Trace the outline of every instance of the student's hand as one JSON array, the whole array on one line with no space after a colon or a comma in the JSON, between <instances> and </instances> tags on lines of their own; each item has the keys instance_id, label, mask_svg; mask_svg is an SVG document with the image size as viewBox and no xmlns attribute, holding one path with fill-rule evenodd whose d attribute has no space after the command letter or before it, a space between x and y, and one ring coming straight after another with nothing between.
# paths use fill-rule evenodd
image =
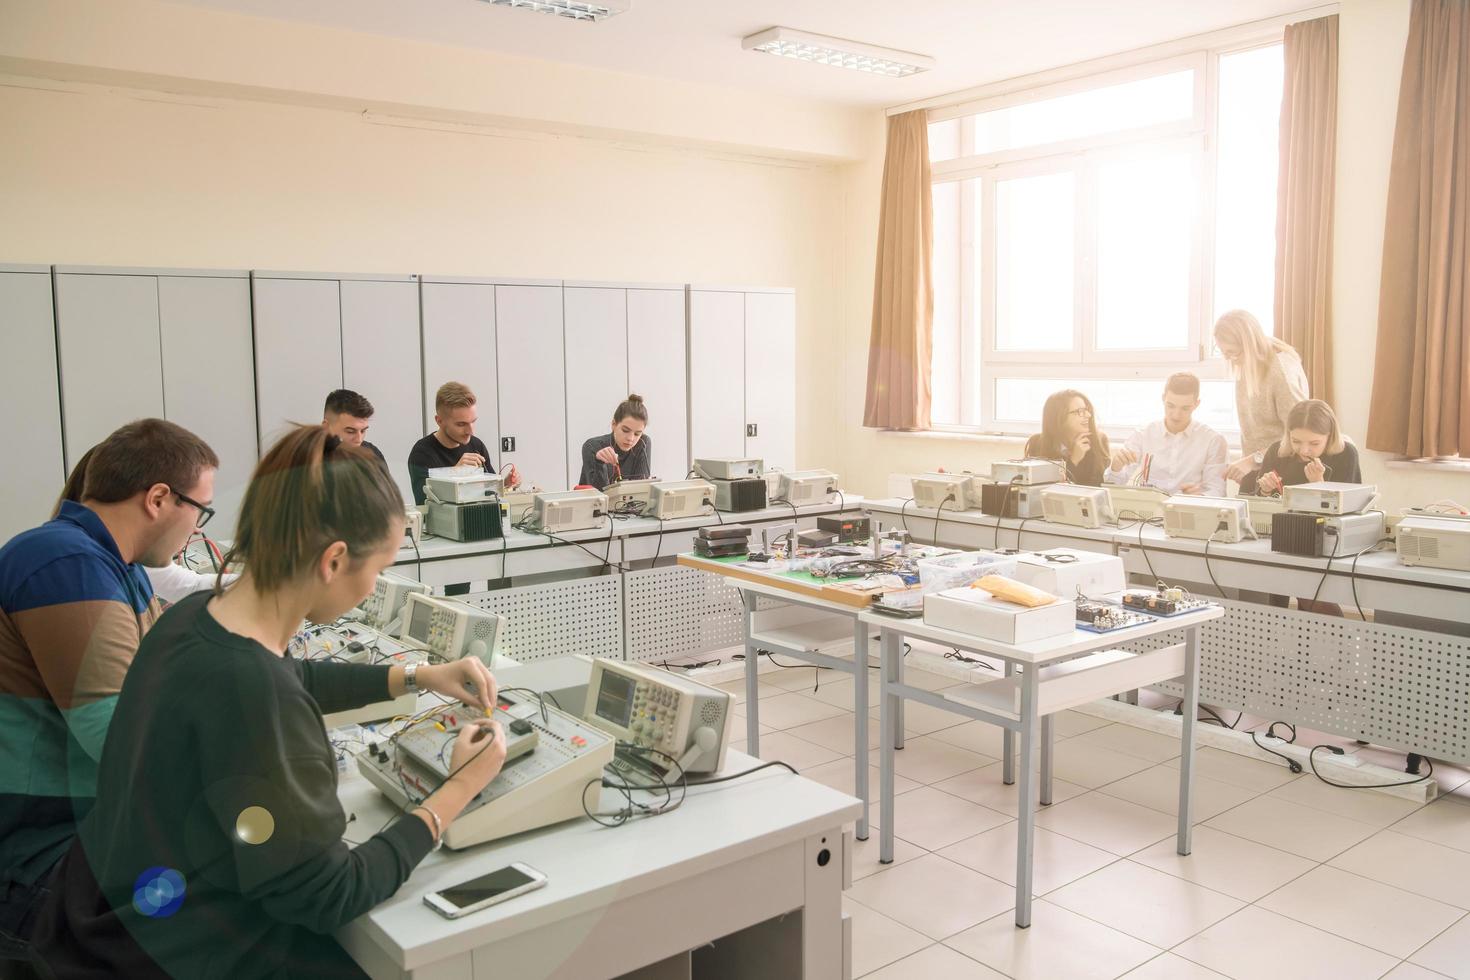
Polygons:
<instances>
[{"instance_id":1,"label":"student's hand","mask_svg":"<svg viewBox=\"0 0 1470 980\"><path fill-rule=\"evenodd\" d=\"M615 450L611 446L600 449L596 454L594 458L608 465L617 466L619 461Z\"/></svg>"},{"instance_id":2,"label":"student's hand","mask_svg":"<svg viewBox=\"0 0 1470 980\"><path fill-rule=\"evenodd\" d=\"M1227 479L1240 483L1244 477L1255 471L1259 466L1253 454L1248 454L1231 463L1226 472Z\"/></svg>"},{"instance_id":3,"label":"student's hand","mask_svg":"<svg viewBox=\"0 0 1470 980\"><path fill-rule=\"evenodd\" d=\"M485 459L482 455L472 452L465 452L455 464L456 468L464 467L483 468L485 463Z\"/></svg>"},{"instance_id":4,"label":"student's hand","mask_svg":"<svg viewBox=\"0 0 1470 980\"><path fill-rule=\"evenodd\" d=\"M521 481L518 471L514 464L507 464L504 468L502 474L505 480L505 485L507 489L515 489L520 485Z\"/></svg>"},{"instance_id":5,"label":"student's hand","mask_svg":"<svg viewBox=\"0 0 1470 980\"><path fill-rule=\"evenodd\" d=\"M417 673L417 681L422 688L488 711L493 710L497 701L498 687L488 667L478 658L468 656L450 663L420 667Z\"/></svg>"},{"instance_id":6,"label":"student's hand","mask_svg":"<svg viewBox=\"0 0 1470 980\"><path fill-rule=\"evenodd\" d=\"M1279 493L1283 486L1281 478L1274 470L1263 474L1258 478L1256 486L1257 494L1264 495Z\"/></svg>"},{"instance_id":7,"label":"student's hand","mask_svg":"<svg viewBox=\"0 0 1470 980\"><path fill-rule=\"evenodd\" d=\"M1090 433L1083 432L1077 435L1074 439L1071 454L1071 462L1075 464L1080 462L1090 451L1092 446Z\"/></svg>"},{"instance_id":8,"label":"student's hand","mask_svg":"<svg viewBox=\"0 0 1470 980\"><path fill-rule=\"evenodd\" d=\"M450 770L456 781L461 780L476 794L496 778L504 764L507 750L505 733L499 722L489 719L477 719L469 724L462 726L454 741L450 759Z\"/></svg>"},{"instance_id":9,"label":"student's hand","mask_svg":"<svg viewBox=\"0 0 1470 980\"><path fill-rule=\"evenodd\" d=\"M1111 469L1116 472L1122 470L1127 466L1137 462L1139 457L1134 451L1125 447L1121 447L1113 451L1111 461Z\"/></svg>"},{"instance_id":10,"label":"student's hand","mask_svg":"<svg viewBox=\"0 0 1470 980\"><path fill-rule=\"evenodd\" d=\"M1198 483L1188 483L1180 486L1179 493L1186 495L1200 495L1202 492L1202 484Z\"/></svg>"},{"instance_id":11,"label":"student's hand","mask_svg":"<svg viewBox=\"0 0 1470 980\"><path fill-rule=\"evenodd\" d=\"M1308 482L1319 482L1323 480L1326 472L1325 466L1319 458L1314 458L1304 467L1304 472Z\"/></svg>"}]
</instances>

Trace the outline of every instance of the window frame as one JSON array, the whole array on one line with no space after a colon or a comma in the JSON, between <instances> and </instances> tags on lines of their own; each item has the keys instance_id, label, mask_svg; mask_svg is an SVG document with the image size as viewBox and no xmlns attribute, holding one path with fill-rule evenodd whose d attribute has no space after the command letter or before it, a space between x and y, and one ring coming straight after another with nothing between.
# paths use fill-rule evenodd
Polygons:
<instances>
[{"instance_id":1,"label":"window frame","mask_svg":"<svg viewBox=\"0 0 1470 980\"><path fill-rule=\"evenodd\" d=\"M933 431L1018 436L1036 432L1036 423L996 418L996 381L1002 378L1035 378L1060 374L1081 379L1159 379L1176 371L1192 371L1204 381L1230 381L1229 367L1214 350L1208 327L1213 322L1216 221L1215 214L1218 156L1216 151L1221 57L1283 43L1283 24L1230 38L1230 42L928 110L929 124L959 119L961 153L973 146L975 114L1187 70L1194 70L1193 112L1187 119L1027 147L958 157L931 165L931 183L960 182L960 269L958 399L959 422L932 425ZM1196 168L1196 208L1190 267L1188 331L1184 348L1109 350L1097 348L1097 183L1100 164L1120 153L1155 147L1163 151L1183 145ZM995 188L999 181L1016 177L1071 171L1075 182L1073 348L1059 353L996 350ZM1102 425L1110 435L1125 436L1132 427ZM1222 431L1234 443L1239 430Z\"/></svg>"}]
</instances>

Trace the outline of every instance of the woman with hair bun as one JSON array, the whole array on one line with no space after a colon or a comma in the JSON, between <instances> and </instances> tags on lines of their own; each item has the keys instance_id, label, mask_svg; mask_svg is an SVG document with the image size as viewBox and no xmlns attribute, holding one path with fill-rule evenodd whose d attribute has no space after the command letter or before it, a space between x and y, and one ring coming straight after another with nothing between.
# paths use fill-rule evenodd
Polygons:
<instances>
[{"instance_id":1,"label":"woman with hair bun","mask_svg":"<svg viewBox=\"0 0 1470 980\"><path fill-rule=\"evenodd\" d=\"M648 414L642 396L630 393L615 409L610 433L587 439L582 448L582 467L578 484L603 489L620 480L647 479L651 477L651 441L644 434L648 421Z\"/></svg>"}]
</instances>

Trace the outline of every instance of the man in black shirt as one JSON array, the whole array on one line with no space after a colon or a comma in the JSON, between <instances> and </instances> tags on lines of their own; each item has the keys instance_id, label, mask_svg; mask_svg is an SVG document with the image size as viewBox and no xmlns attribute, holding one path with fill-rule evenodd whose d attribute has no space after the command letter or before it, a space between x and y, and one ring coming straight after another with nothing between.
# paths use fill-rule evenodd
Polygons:
<instances>
[{"instance_id":1,"label":"man in black shirt","mask_svg":"<svg viewBox=\"0 0 1470 980\"><path fill-rule=\"evenodd\" d=\"M323 424L329 434L337 437L343 444L361 447L371 452L386 469L386 461L381 451L365 439L374 411L373 405L363 395L348 389L336 389L328 395L325 402Z\"/></svg>"},{"instance_id":2,"label":"man in black shirt","mask_svg":"<svg viewBox=\"0 0 1470 980\"><path fill-rule=\"evenodd\" d=\"M464 467L494 473L488 447L473 433L477 419L476 396L465 384L447 381L436 393L435 414L437 429L414 444L408 458L410 485L416 504L425 503L424 485L429 469L444 467ZM512 464L505 472L507 489L518 487L520 479Z\"/></svg>"}]
</instances>

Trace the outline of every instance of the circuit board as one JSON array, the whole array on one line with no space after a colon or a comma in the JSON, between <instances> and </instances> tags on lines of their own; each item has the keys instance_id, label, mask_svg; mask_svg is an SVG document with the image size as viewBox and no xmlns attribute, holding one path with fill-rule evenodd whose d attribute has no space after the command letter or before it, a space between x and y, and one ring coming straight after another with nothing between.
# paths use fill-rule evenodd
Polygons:
<instances>
[{"instance_id":1,"label":"circuit board","mask_svg":"<svg viewBox=\"0 0 1470 980\"><path fill-rule=\"evenodd\" d=\"M1167 618L1182 615L1202 609L1212 607L1215 603L1190 597L1176 596L1144 590L1134 590L1123 593L1122 600L1125 608L1154 617Z\"/></svg>"},{"instance_id":2,"label":"circuit board","mask_svg":"<svg viewBox=\"0 0 1470 980\"><path fill-rule=\"evenodd\" d=\"M1124 608L1116 604L1091 600L1078 600L1076 604L1076 625L1078 629L1099 634L1110 633L1145 624L1152 621L1151 617Z\"/></svg>"}]
</instances>

